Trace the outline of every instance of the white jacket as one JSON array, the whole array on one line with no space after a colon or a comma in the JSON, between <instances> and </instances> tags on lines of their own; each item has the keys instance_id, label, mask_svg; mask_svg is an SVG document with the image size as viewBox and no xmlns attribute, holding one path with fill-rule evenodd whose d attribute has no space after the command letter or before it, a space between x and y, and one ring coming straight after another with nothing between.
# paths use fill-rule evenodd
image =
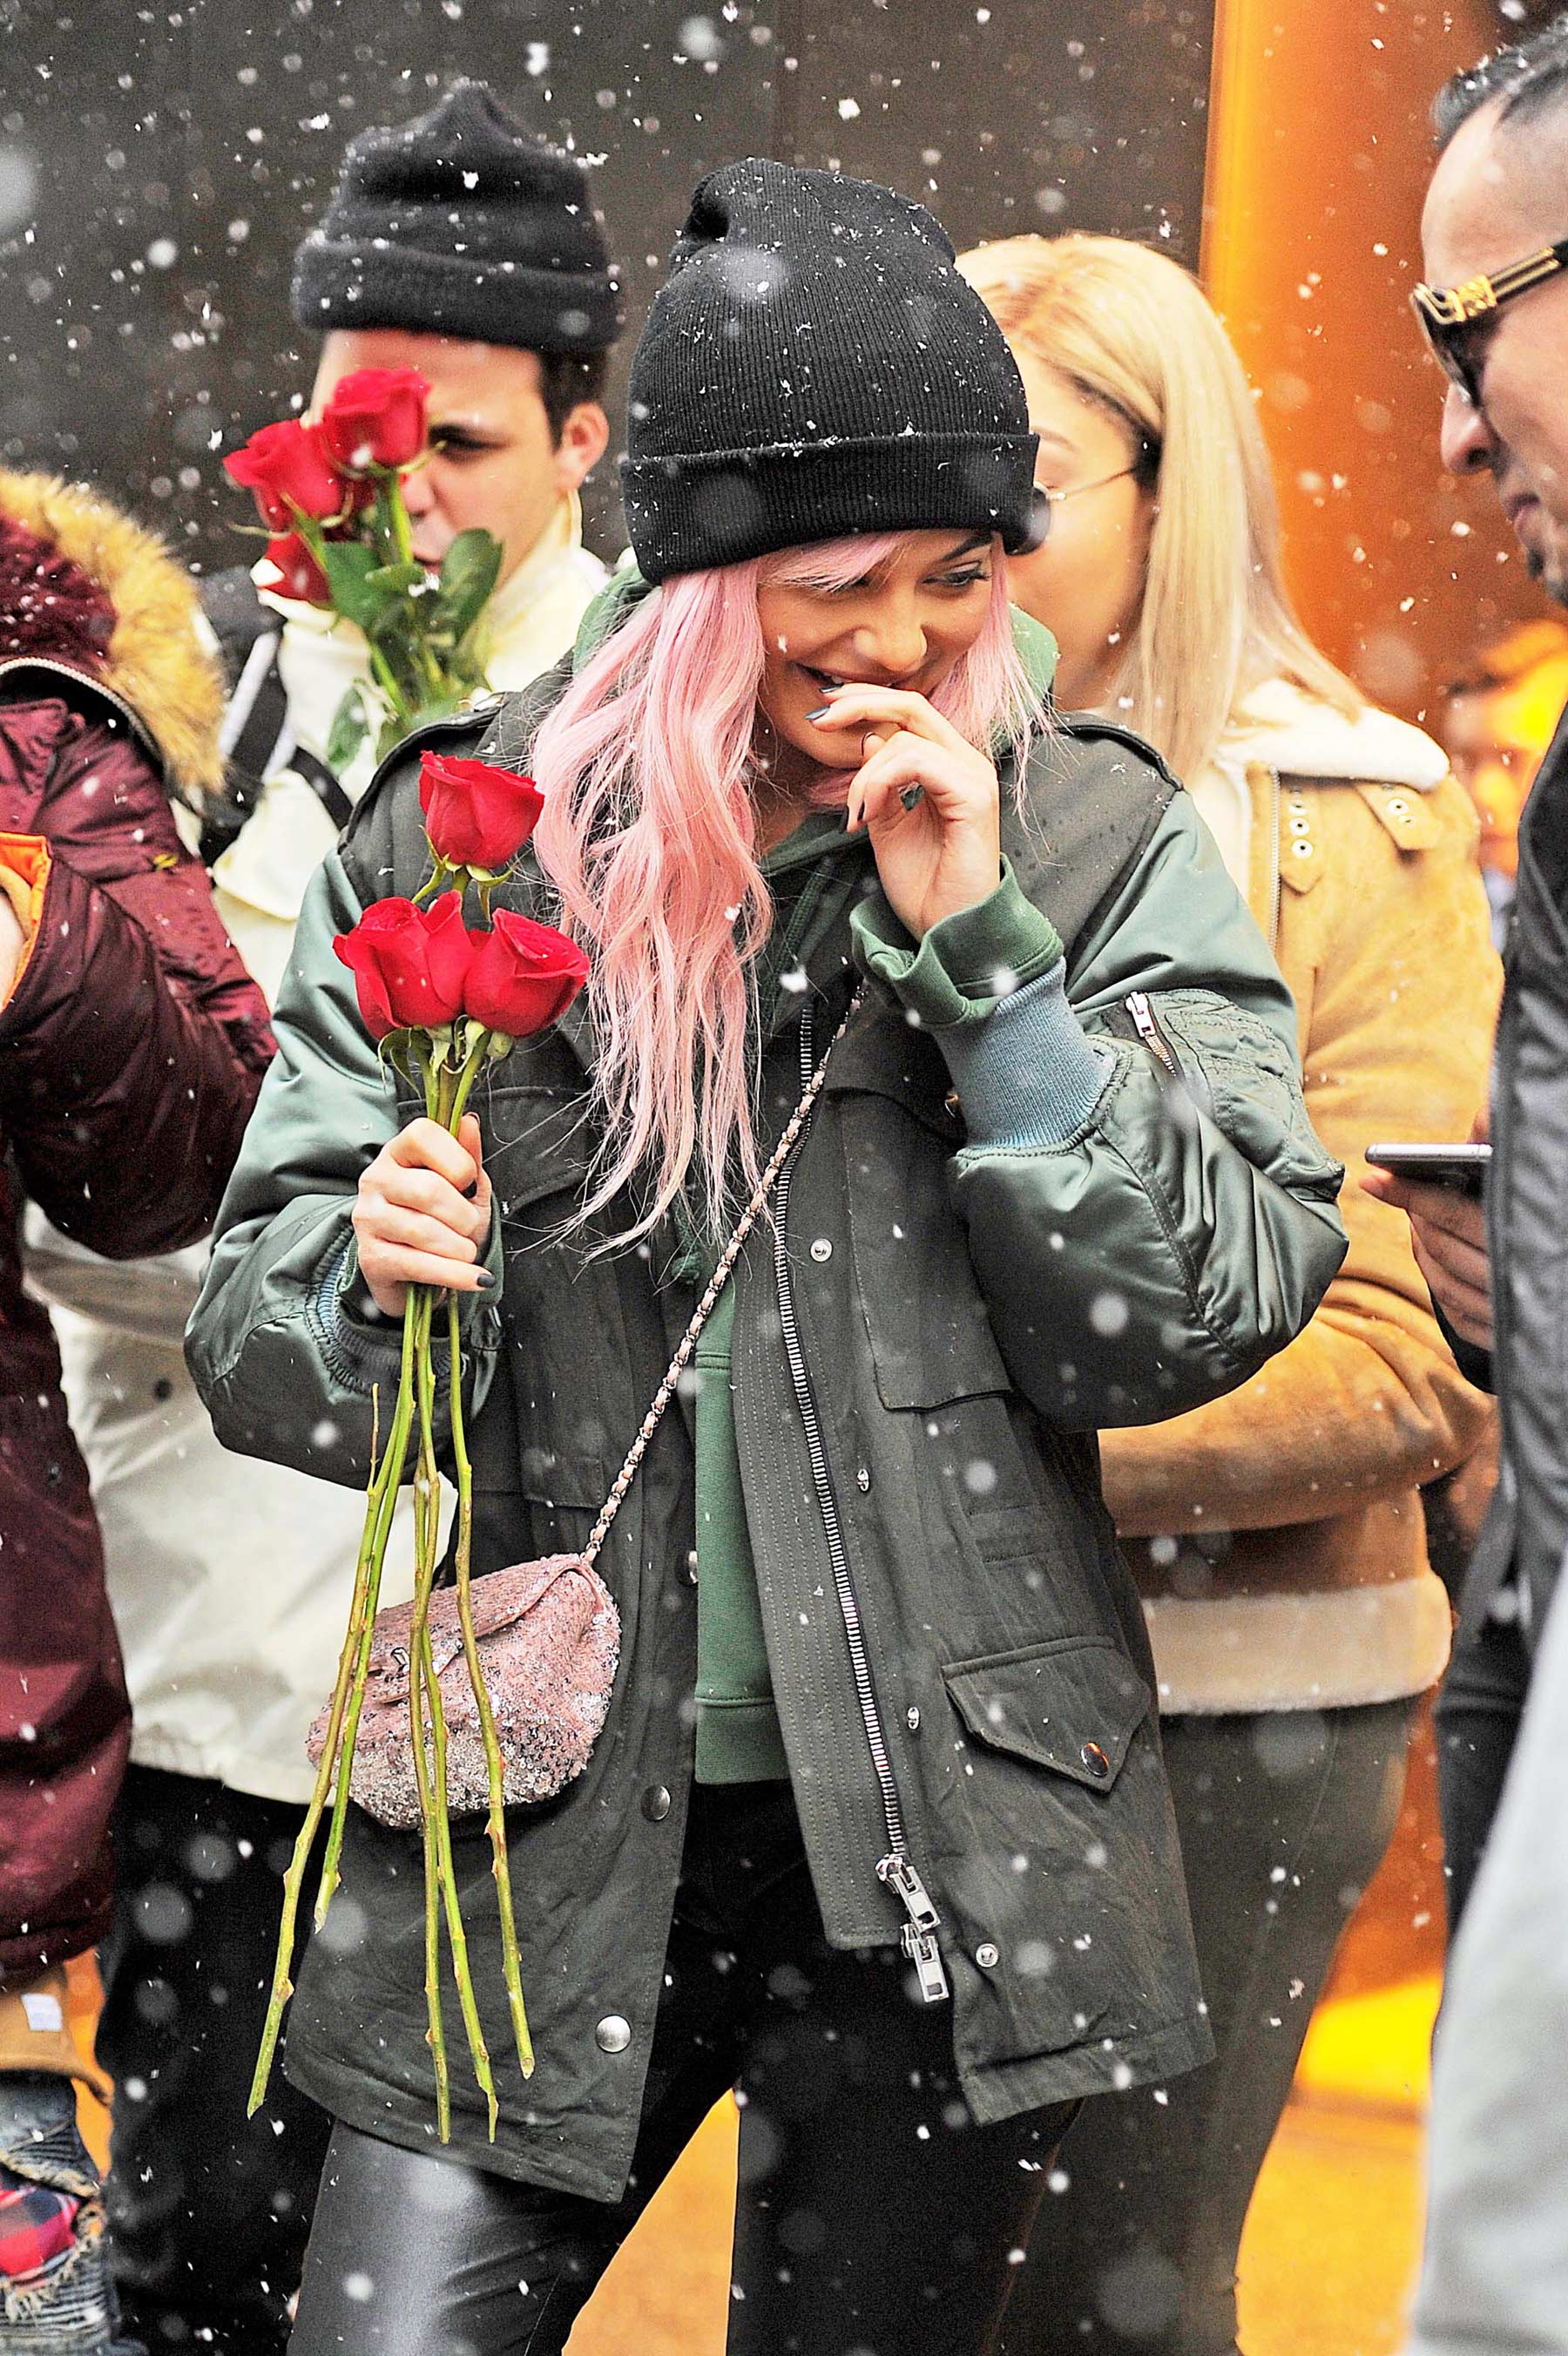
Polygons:
<instances>
[{"instance_id":1,"label":"white jacket","mask_svg":"<svg viewBox=\"0 0 1568 2356\"><path fill-rule=\"evenodd\" d=\"M29 1285L52 1307L72 1423L90 1470L133 1710L133 1759L278 1801L304 1802L314 1780L304 1752L304 1731L333 1681L347 1621L363 1515L363 1497L258 1459L233 1457L219 1446L183 1362L182 1333L205 1269L206 1246L150 1261L112 1265L63 1239L32 1210L26 1230ZM304 886L336 838L315 793L289 769L270 779L253 817L215 867L217 905L249 969L273 1002L287 963ZM606 573L581 544L581 513L573 498L492 602L486 669L495 689L520 689L560 656ZM363 637L313 608L271 597L286 620L279 656L295 742L322 756L343 690L369 670ZM390 1543L382 1601L405 1600L411 1587L411 1517L405 1496ZM368 746L342 781L351 799L362 792L376 764Z\"/></svg>"}]
</instances>

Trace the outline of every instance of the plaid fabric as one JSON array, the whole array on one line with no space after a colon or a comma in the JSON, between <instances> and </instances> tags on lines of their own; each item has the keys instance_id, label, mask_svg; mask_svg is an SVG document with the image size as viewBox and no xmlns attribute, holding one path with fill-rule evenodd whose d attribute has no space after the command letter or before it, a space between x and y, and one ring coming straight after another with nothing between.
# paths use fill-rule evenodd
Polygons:
<instances>
[{"instance_id":1,"label":"plaid fabric","mask_svg":"<svg viewBox=\"0 0 1568 2356\"><path fill-rule=\"evenodd\" d=\"M16 2283L36 2274L71 2245L80 2202L69 2195L41 2185L23 2185L15 2189L0 2185L0 2276Z\"/></svg>"}]
</instances>

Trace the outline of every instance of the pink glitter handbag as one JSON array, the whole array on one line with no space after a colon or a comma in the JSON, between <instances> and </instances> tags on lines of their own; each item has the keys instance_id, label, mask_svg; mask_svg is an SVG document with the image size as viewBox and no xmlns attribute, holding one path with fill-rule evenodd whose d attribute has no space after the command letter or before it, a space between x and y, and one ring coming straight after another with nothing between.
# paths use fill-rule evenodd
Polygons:
<instances>
[{"instance_id":1,"label":"pink glitter handbag","mask_svg":"<svg viewBox=\"0 0 1568 2356\"><path fill-rule=\"evenodd\" d=\"M614 1600L594 1568L603 1542L704 1326L776 1181L797 1143L823 1084L829 1056L866 996L862 984L821 1057L720 1257L580 1557L558 1554L475 1578L471 1588L478 1656L496 1724L507 1804L549 1800L583 1771L607 1715L619 1656L620 1622ZM368 1678L356 1739L349 1790L355 1801L388 1827L411 1830L421 1824L409 1699L411 1602L379 1612L372 1628ZM478 1710L464 1656L454 1588L432 1596L428 1617L432 1655L447 1725L447 1807L450 1815L488 1812L488 1782ZM330 1706L321 1710L307 1735L307 1755L317 1764L325 1743Z\"/></svg>"}]
</instances>

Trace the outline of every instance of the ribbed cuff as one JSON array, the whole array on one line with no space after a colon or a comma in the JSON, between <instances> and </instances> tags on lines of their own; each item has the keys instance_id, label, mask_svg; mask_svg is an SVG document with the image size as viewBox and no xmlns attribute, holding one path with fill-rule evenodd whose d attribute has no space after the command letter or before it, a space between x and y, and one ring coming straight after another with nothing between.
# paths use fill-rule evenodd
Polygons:
<instances>
[{"instance_id":1,"label":"ribbed cuff","mask_svg":"<svg viewBox=\"0 0 1568 2356\"><path fill-rule=\"evenodd\" d=\"M999 885L985 900L938 922L917 946L880 892L872 893L850 913L857 954L864 970L891 990L922 1026L937 1033L984 1023L997 1007L1052 967L1062 956L1062 944L1049 918L1027 898L1005 858Z\"/></svg>"},{"instance_id":2,"label":"ribbed cuff","mask_svg":"<svg viewBox=\"0 0 1568 2356\"><path fill-rule=\"evenodd\" d=\"M995 1005L984 1022L944 1029L936 1034L962 1105L970 1150L1028 1151L1061 1143L1080 1131L1090 1118L1115 1067L1112 1053L1089 1043L1065 997L1063 964L1060 957L1048 972Z\"/></svg>"},{"instance_id":3,"label":"ribbed cuff","mask_svg":"<svg viewBox=\"0 0 1568 2356\"><path fill-rule=\"evenodd\" d=\"M401 1361L403 1317L388 1318L377 1306L360 1273L356 1243L352 1235L341 1252L325 1266L316 1302L324 1325L346 1355L357 1367L374 1367L390 1359ZM481 1312L488 1312L488 1323L476 1329L481 1346L499 1323L495 1315L500 1298L504 1265L499 1215L494 1212L482 1263L495 1278L494 1287L479 1294L458 1294L460 1323L466 1338ZM445 1349L445 1314L432 1337L437 1354Z\"/></svg>"}]
</instances>

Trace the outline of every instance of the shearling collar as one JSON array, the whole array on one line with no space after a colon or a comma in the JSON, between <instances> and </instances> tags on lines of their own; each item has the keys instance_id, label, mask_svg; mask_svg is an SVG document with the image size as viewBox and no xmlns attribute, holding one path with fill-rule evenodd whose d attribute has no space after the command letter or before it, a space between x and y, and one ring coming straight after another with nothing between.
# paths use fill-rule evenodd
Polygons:
<instances>
[{"instance_id":1,"label":"shearling collar","mask_svg":"<svg viewBox=\"0 0 1568 2356\"><path fill-rule=\"evenodd\" d=\"M1424 792L1435 791L1449 772L1449 762L1442 749L1421 730L1368 705L1352 719L1282 678L1261 683L1243 698L1221 744L1223 764L1239 769L1259 763L1283 776L1395 786Z\"/></svg>"},{"instance_id":2,"label":"shearling collar","mask_svg":"<svg viewBox=\"0 0 1568 2356\"><path fill-rule=\"evenodd\" d=\"M78 568L102 594L112 611L112 627L97 659L72 642L53 652L36 632L28 652L96 682L130 709L163 758L169 787L196 802L220 787L224 766L219 739L224 700L221 677L203 651L197 594L189 577L151 533L97 494L51 477L0 469L0 513L40 542L40 555L51 550Z\"/></svg>"}]
</instances>

